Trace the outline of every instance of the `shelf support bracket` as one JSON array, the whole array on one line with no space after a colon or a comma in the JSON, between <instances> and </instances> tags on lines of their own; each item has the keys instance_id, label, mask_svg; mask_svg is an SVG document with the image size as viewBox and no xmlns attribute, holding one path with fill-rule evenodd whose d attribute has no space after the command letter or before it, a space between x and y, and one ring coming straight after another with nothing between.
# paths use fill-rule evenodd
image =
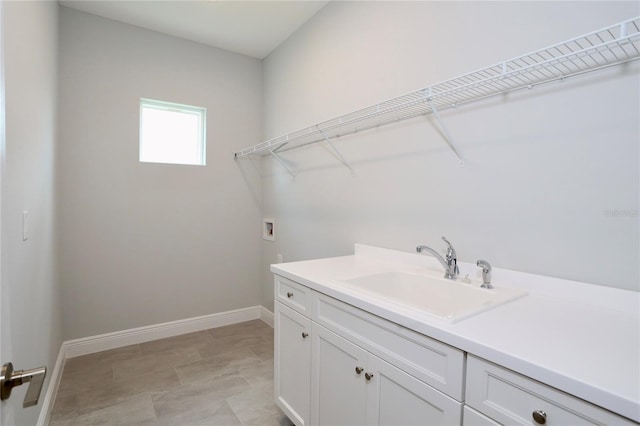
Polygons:
<instances>
[{"instance_id":1,"label":"shelf support bracket","mask_svg":"<svg viewBox=\"0 0 640 426\"><path fill-rule=\"evenodd\" d=\"M275 153L284 147L290 142L287 141L280 144L271 151Z\"/></svg>"},{"instance_id":2,"label":"shelf support bracket","mask_svg":"<svg viewBox=\"0 0 640 426\"><path fill-rule=\"evenodd\" d=\"M324 139L330 150L333 154L335 156L342 162L344 166L348 168L353 173L353 169L331 142L324 132L320 129L318 125L316 125L317 130L318 130Z\"/></svg>"},{"instance_id":3,"label":"shelf support bracket","mask_svg":"<svg viewBox=\"0 0 640 426\"><path fill-rule=\"evenodd\" d=\"M430 107L437 122L444 136L446 142L457 157L460 161L460 166L464 166L464 161L457 148L449 131L447 127L443 121L436 107L433 103L430 97L425 95L427 102Z\"/></svg>"},{"instance_id":4,"label":"shelf support bracket","mask_svg":"<svg viewBox=\"0 0 640 426\"><path fill-rule=\"evenodd\" d=\"M293 172L285 163L273 150L269 150L270 155L292 176L292 178L295 178L295 174Z\"/></svg>"}]
</instances>

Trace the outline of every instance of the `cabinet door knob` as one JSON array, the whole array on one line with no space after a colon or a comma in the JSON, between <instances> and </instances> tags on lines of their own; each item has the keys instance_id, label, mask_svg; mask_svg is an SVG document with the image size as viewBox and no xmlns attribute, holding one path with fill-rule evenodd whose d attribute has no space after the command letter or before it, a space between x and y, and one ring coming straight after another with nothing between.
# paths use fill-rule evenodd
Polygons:
<instances>
[{"instance_id":1,"label":"cabinet door knob","mask_svg":"<svg viewBox=\"0 0 640 426\"><path fill-rule=\"evenodd\" d=\"M368 382L369 381L373 378L373 373L367 373L369 372L365 373L365 378Z\"/></svg>"},{"instance_id":2,"label":"cabinet door knob","mask_svg":"<svg viewBox=\"0 0 640 426\"><path fill-rule=\"evenodd\" d=\"M291 292L287 292L287 297L289 298L293 297L293 293Z\"/></svg>"},{"instance_id":3,"label":"cabinet door knob","mask_svg":"<svg viewBox=\"0 0 640 426\"><path fill-rule=\"evenodd\" d=\"M302 338L306 338L310 335L308 333L304 332L302 332Z\"/></svg>"},{"instance_id":4,"label":"cabinet door knob","mask_svg":"<svg viewBox=\"0 0 640 426\"><path fill-rule=\"evenodd\" d=\"M357 366L356 365L355 370L356 374L360 375L362 373L363 369L363 367Z\"/></svg>"},{"instance_id":5,"label":"cabinet door knob","mask_svg":"<svg viewBox=\"0 0 640 426\"><path fill-rule=\"evenodd\" d=\"M537 424L543 425L546 424L546 418L547 416L545 412L541 410L535 410L537 411L533 411L532 416L534 420Z\"/></svg>"}]
</instances>

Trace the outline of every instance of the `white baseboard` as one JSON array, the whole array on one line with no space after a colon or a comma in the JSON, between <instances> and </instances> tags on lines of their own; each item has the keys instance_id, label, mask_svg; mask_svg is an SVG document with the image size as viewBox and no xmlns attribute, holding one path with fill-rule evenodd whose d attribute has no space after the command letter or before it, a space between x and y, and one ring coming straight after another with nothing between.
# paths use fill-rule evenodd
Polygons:
<instances>
[{"instance_id":1,"label":"white baseboard","mask_svg":"<svg viewBox=\"0 0 640 426\"><path fill-rule=\"evenodd\" d=\"M158 324L110 333L67 341L63 343L66 359L126 346L179 335L233 324L262 318L261 305L252 307L219 313Z\"/></svg>"},{"instance_id":2,"label":"white baseboard","mask_svg":"<svg viewBox=\"0 0 640 426\"><path fill-rule=\"evenodd\" d=\"M260 319L264 322L271 326L273 329L274 325L274 313L270 311L266 308L263 306L261 306L260 313Z\"/></svg>"},{"instance_id":3,"label":"white baseboard","mask_svg":"<svg viewBox=\"0 0 640 426\"><path fill-rule=\"evenodd\" d=\"M42 397L42 407L37 422L37 426L45 426L49 424L51 414L62 376L64 368L65 352L64 342L60 348L56 362L52 372L50 374L49 384L45 394L43 399Z\"/></svg>"}]
</instances>

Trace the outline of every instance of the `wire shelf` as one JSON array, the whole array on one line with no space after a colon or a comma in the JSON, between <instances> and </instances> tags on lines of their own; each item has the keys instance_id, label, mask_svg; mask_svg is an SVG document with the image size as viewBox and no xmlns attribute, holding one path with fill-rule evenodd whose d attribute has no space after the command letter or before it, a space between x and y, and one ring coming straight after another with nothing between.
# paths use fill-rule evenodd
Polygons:
<instances>
[{"instance_id":1,"label":"wire shelf","mask_svg":"<svg viewBox=\"0 0 640 426\"><path fill-rule=\"evenodd\" d=\"M324 141L395 122L448 109L474 101L571 77L640 59L640 17L635 17L600 30L527 54L385 101L266 141L235 153L235 159L253 155L271 155L317 142Z\"/></svg>"}]
</instances>

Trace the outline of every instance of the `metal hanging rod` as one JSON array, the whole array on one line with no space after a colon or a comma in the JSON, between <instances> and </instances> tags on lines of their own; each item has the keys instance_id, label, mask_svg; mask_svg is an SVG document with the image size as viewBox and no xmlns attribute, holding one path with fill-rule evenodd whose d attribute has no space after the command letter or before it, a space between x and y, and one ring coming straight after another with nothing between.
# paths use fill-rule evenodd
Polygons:
<instances>
[{"instance_id":1,"label":"metal hanging rod","mask_svg":"<svg viewBox=\"0 0 640 426\"><path fill-rule=\"evenodd\" d=\"M235 159L256 155L271 155L317 142L324 141L395 122L429 114L435 114L440 125L444 126L438 112L478 100L559 80L618 65L640 60L640 20L639 16L581 36L460 76L442 82L287 134L244 149L234 154ZM446 130L449 145L461 161L461 157ZM348 163L338 154L338 158L348 167Z\"/></svg>"}]
</instances>

